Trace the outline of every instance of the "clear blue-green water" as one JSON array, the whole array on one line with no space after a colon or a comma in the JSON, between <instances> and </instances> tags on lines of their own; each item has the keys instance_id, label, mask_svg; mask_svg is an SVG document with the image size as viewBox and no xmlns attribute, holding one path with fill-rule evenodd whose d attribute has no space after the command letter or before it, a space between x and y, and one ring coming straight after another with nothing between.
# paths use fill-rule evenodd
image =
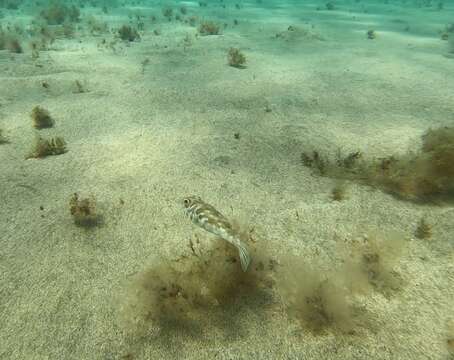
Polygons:
<instances>
[{"instance_id":1,"label":"clear blue-green water","mask_svg":"<svg viewBox=\"0 0 454 360\"><path fill-rule=\"evenodd\" d=\"M0 359L451 359L454 355L454 216L454 4L449 1L230 1L0 1Z\"/></svg>"}]
</instances>

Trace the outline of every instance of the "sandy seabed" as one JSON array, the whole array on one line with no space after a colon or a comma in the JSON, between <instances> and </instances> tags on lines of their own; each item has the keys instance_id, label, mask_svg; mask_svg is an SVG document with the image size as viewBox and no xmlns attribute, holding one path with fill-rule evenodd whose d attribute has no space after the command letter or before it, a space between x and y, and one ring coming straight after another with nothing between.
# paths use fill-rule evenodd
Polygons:
<instances>
[{"instance_id":1,"label":"sandy seabed","mask_svg":"<svg viewBox=\"0 0 454 360\"><path fill-rule=\"evenodd\" d=\"M397 199L379 190L354 183L349 184L347 200L334 203L329 194L336 180L315 175L300 163L301 152L318 148L334 155L339 147L345 153L358 150L373 158L417 149L425 129L454 124L454 62L436 31L453 19L454 7L439 12L401 6L343 2L333 11L315 9L323 3L262 3L245 3L238 10L230 2L225 10L211 2L207 8L187 2L188 14L229 24L219 36L196 36L197 29L187 24L159 19L155 25L147 23L139 42L117 42L110 48L101 44L103 38L113 42L114 34L92 36L81 28L72 39L58 39L35 60L27 47L22 55L0 50L0 125L10 142L0 146L0 359L449 359L447 327L454 318L454 268L453 264L454 210L450 205L423 205ZM119 291L129 277L161 259L171 258L187 251L187 240L195 233L210 242L213 238L190 224L182 212L182 197L196 193L228 216L256 227L260 239L278 257L289 253L303 256L304 261L319 260L327 267L336 254L336 239L351 237L375 228L401 231L409 241L396 270L406 282L401 291L388 298L377 292L363 299L372 325L358 336L328 332L318 336L302 329L277 305L267 312L249 307L234 329L205 328L197 336L179 330L134 340L124 334L117 316ZM37 104L47 109L55 120L55 127L39 131L40 136L63 136L69 152L41 159L24 160L38 131L31 126L30 111ZM75 226L67 205L73 192L94 196L105 223L89 230ZM105 16L99 9L85 8L81 15L94 14L114 29L128 22L127 12L157 13L162 19L159 4L115 9ZM423 215L435 225L430 241L414 239L416 225ZM226 53L230 47L239 47L247 59L246 69L227 66ZM366 31L374 27L378 37L368 41ZM76 80L82 84L84 92L77 92ZM7 11L5 22L15 15Z\"/></svg>"}]
</instances>

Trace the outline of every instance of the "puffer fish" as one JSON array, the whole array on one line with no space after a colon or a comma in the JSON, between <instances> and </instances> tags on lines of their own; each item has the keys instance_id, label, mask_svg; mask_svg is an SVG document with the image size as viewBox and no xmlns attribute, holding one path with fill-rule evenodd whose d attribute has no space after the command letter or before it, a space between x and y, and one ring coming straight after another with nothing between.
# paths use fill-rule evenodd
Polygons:
<instances>
[{"instance_id":1,"label":"puffer fish","mask_svg":"<svg viewBox=\"0 0 454 360\"><path fill-rule=\"evenodd\" d=\"M233 245L238 249L242 270L246 272L251 261L249 253L245 245L241 241L238 233L233 228L231 224L225 216L223 215L212 206L206 203L199 196L187 196L183 201L185 212L192 222L205 230L220 237Z\"/></svg>"}]
</instances>

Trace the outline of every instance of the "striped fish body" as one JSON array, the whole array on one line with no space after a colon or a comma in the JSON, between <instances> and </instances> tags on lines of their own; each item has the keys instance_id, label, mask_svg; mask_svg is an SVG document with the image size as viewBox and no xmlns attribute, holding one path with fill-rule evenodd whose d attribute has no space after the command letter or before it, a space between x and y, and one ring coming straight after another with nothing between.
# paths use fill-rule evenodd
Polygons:
<instances>
[{"instance_id":1,"label":"striped fish body","mask_svg":"<svg viewBox=\"0 0 454 360\"><path fill-rule=\"evenodd\" d=\"M235 246L239 252L241 266L243 271L247 271L251 260L247 249L240 239L238 235L225 216L224 216L212 206L206 203L199 196L191 196L185 198L183 202L186 214L194 224L211 233L220 237Z\"/></svg>"}]
</instances>

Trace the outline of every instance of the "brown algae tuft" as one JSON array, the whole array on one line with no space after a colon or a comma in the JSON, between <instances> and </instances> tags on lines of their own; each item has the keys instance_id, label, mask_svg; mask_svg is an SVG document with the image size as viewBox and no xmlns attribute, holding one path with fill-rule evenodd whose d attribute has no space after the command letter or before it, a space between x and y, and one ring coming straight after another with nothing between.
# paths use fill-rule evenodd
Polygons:
<instances>
[{"instance_id":1,"label":"brown algae tuft","mask_svg":"<svg viewBox=\"0 0 454 360\"><path fill-rule=\"evenodd\" d=\"M354 275L348 276L352 280L351 287L355 288L366 287L366 282L376 290L388 297L401 289L404 284L403 280L396 268L402 256L406 243L406 239L400 232L390 231L386 232L373 231L352 240L349 246L349 253L346 257L345 264L346 268Z\"/></svg>"},{"instance_id":2,"label":"brown algae tuft","mask_svg":"<svg viewBox=\"0 0 454 360\"><path fill-rule=\"evenodd\" d=\"M415 232L415 236L419 239L430 239L432 236L432 226L431 224L427 222L426 218L422 217L419 221Z\"/></svg>"},{"instance_id":3,"label":"brown algae tuft","mask_svg":"<svg viewBox=\"0 0 454 360\"><path fill-rule=\"evenodd\" d=\"M96 226L101 223L102 217L98 213L96 207L96 202L94 197L82 198L81 200L78 193L74 193L70 199L69 204L70 212L73 218L75 224L79 226L88 228Z\"/></svg>"},{"instance_id":4,"label":"brown algae tuft","mask_svg":"<svg viewBox=\"0 0 454 360\"><path fill-rule=\"evenodd\" d=\"M228 65L237 68L245 68L246 58L244 54L237 48L231 48L229 49L228 54Z\"/></svg>"},{"instance_id":5,"label":"brown algae tuft","mask_svg":"<svg viewBox=\"0 0 454 360\"><path fill-rule=\"evenodd\" d=\"M331 193L331 199L335 201L342 201L346 199L347 197L347 186L345 182L339 182L332 188Z\"/></svg>"},{"instance_id":6,"label":"brown algae tuft","mask_svg":"<svg viewBox=\"0 0 454 360\"><path fill-rule=\"evenodd\" d=\"M53 155L59 155L64 154L67 150L66 143L62 137L57 136L46 139L39 136L35 140L34 146L30 153L26 157L26 159L33 158L42 158Z\"/></svg>"},{"instance_id":7,"label":"brown algae tuft","mask_svg":"<svg viewBox=\"0 0 454 360\"><path fill-rule=\"evenodd\" d=\"M443 127L435 129L429 129L422 135L422 148L417 152L400 155L392 155L378 159L364 160L361 152L357 151L344 156L338 155L336 160L323 155L316 151L301 153L301 160L303 165L314 169L319 175L342 179L359 181L367 185L377 187L402 199L417 201L431 201L443 198L450 199L454 198L454 145L454 127Z\"/></svg>"},{"instance_id":8,"label":"brown algae tuft","mask_svg":"<svg viewBox=\"0 0 454 360\"><path fill-rule=\"evenodd\" d=\"M50 115L49 111L39 106L35 106L32 110L31 114L32 124L36 129L40 129L53 127L54 123L53 119Z\"/></svg>"},{"instance_id":9,"label":"brown algae tuft","mask_svg":"<svg viewBox=\"0 0 454 360\"><path fill-rule=\"evenodd\" d=\"M121 40L126 41L132 42L138 40L140 40L140 36L137 30L128 25L123 25L118 29L118 33Z\"/></svg>"},{"instance_id":10,"label":"brown algae tuft","mask_svg":"<svg viewBox=\"0 0 454 360\"><path fill-rule=\"evenodd\" d=\"M251 245L254 260L247 272L243 272L238 263L236 250L226 242L218 242L209 248L203 246L197 237L190 240L188 244L189 254L183 255L171 261L160 261L137 274L134 278L126 287L120 310L121 321L126 330L136 332L148 332L152 327L166 328L172 324L183 324L193 321L200 324L208 317L220 317L227 311L234 312L244 304L243 299L262 299L258 302L263 302L263 292L273 287L273 273L277 263L263 252L259 251Z\"/></svg>"},{"instance_id":11,"label":"brown algae tuft","mask_svg":"<svg viewBox=\"0 0 454 360\"><path fill-rule=\"evenodd\" d=\"M328 330L333 330L348 333L353 332L356 326L356 321L351 300L351 295L344 279L343 274L331 272L329 273L320 271L317 266L306 264L303 258L295 257L289 257L283 262L282 269L278 275L277 286L287 313L290 318L295 319L305 328L316 334L324 333Z\"/></svg>"},{"instance_id":12,"label":"brown algae tuft","mask_svg":"<svg viewBox=\"0 0 454 360\"><path fill-rule=\"evenodd\" d=\"M209 21L206 21L201 23L198 29L198 31L200 34L201 35L219 35L220 33L220 26L217 24L213 22Z\"/></svg>"}]
</instances>

